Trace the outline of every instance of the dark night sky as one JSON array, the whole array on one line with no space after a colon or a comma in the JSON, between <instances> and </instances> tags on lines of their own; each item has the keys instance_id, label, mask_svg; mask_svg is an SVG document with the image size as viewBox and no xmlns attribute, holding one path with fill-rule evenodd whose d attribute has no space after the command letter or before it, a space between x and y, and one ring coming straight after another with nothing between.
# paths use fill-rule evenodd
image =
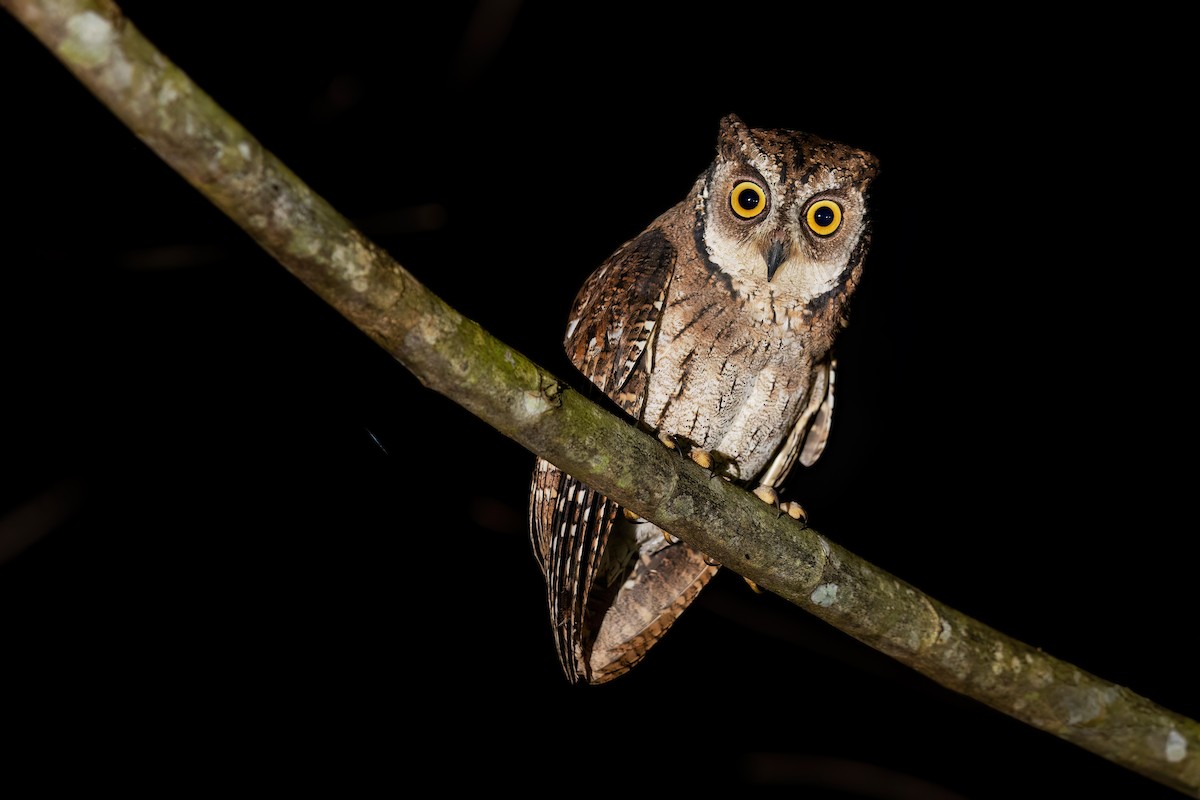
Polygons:
<instances>
[{"instance_id":1,"label":"dark night sky","mask_svg":"<svg viewBox=\"0 0 1200 800\"><path fill-rule=\"evenodd\" d=\"M36 708L60 707L69 727L101 737L116 718L150 731L165 763L214 773L240 762L275 780L408 784L418 779L605 791L675 779L682 788L788 782L815 797L1008 797L1028 792L1176 796L1106 761L944 690L774 597L753 595L736 575L724 571L638 670L603 688L568 687L560 675L524 522L532 455L427 388L301 285L139 143L9 16L0 14L0 68L4 76L5 283L0 295L5 535L25 512L51 531L0 566L9 687ZM955 30L911 20L855 21L831 6L807 19L733 5L755 21L709 20L693 4L605 4L590 15L569 4L525 3L470 34L476 3L302 6L221 2L121 4L136 26L310 185L449 303L553 372L583 386L559 348L570 301L589 271L683 194L712 157L719 117L735 111L751 126L802 128L872 150L884 165L874 192L876 238L840 353L838 410L827 455L786 484L822 533L965 613L1186 715L1200 716L1191 651L1195 641L1194 427L1186 424L1185 298L1172 281L1184 232L1163 212L1185 160L1168 115L1117 90L1120 66L1065 32L992 21ZM847 780L846 762L886 771L891 792ZM924 781L926 792L902 796L903 781Z\"/></svg>"}]
</instances>

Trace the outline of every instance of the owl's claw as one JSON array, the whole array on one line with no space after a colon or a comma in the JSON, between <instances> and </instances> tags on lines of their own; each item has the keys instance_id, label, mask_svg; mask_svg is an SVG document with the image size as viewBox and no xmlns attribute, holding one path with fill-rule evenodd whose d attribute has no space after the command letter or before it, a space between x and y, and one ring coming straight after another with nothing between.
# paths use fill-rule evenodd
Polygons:
<instances>
[{"instance_id":1,"label":"owl's claw","mask_svg":"<svg viewBox=\"0 0 1200 800\"><path fill-rule=\"evenodd\" d=\"M712 470L716 461L712 453L701 448L693 446L686 438L677 436L668 432L659 430L656 435L659 441L668 449L678 452L682 455L686 452L687 456L695 463L706 470Z\"/></svg>"},{"instance_id":2,"label":"owl's claw","mask_svg":"<svg viewBox=\"0 0 1200 800\"><path fill-rule=\"evenodd\" d=\"M779 504L780 509L784 511L793 519L800 521L803 526L807 527L808 521L808 517L807 513L799 503L794 501L789 501Z\"/></svg>"},{"instance_id":3,"label":"owl's claw","mask_svg":"<svg viewBox=\"0 0 1200 800\"><path fill-rule=\"evenodd\" d=\"M772 486L760 485L752 491L757 497L765 503L775 507L779 507L778 495Z\"/></svg>"}]
</instances>

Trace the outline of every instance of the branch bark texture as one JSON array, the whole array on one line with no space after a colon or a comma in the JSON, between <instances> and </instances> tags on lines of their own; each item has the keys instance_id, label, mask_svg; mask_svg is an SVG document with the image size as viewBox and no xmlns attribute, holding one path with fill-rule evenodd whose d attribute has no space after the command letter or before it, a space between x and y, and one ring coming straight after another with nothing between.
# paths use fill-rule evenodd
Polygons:
<instances>
[{"instance_id":1,"label":"branch bark texture","mask_svg":"<svg viewBox=\"0 0 1200 800\"><path fill-rule=\"evenodd\" d=\"M931 598L733 486L663 448L657 440L593 404L440 300L312 191L145 39L108 0L0 0L0 4L21 22L135 134L291 272L416 375L427 386L452 399L512 439L705 552L723 564L945 686L1184 793L1200 797L1200 724L1003 634Z\"/></svg>"}]
</instances>

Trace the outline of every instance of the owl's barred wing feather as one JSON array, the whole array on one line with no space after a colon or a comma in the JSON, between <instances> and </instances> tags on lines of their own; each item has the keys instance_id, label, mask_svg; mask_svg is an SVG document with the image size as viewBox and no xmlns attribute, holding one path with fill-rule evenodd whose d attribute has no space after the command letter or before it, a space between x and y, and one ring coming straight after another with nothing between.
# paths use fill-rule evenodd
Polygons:
<instances>
[{"instance_id":1,"label":"owl's barred wing feather","mask_svg":"<svg viewBox=\"0 0 1200 800\"><path fill-rule=\"evenodd\" d=\"M588 660L586 649L584 616L590 588L617 508L604 497L540 457L536 464L530 510L535 555L545 575L550 613L557 651L565 673L572 682L588 679Z\"/></svg>"},{"instance_id":2,"label":"owl's barred wing feather","mask_svg":"<svg viewBox=\"0 0 1200 800\"><path fill-rule=\"evenodd\" d=\"M579 293L573 306L564 343L569 358L583 374L624 409L636 416L643 398L640 393L621 392L654 335L676 261L676 250L660 229L651 228L623 246L590 276Z\"/></svg>"},{"instance_id":3,"label":"owl's barred wing feather","mask_svg":"<svg viewBox=\"0 0 1200 800\"><path fill-rule=\"evenodd\" d=\"M586 678L589 646L587 604L609 533L618 510L616 504L550 464L539 459L538 472L544 482L555 484L557 497L550 511L551 531L557 533L549 538L549 548L544 552L548 597L558 651L565 671L573 681Z\"/></svg>"}]
</instances>

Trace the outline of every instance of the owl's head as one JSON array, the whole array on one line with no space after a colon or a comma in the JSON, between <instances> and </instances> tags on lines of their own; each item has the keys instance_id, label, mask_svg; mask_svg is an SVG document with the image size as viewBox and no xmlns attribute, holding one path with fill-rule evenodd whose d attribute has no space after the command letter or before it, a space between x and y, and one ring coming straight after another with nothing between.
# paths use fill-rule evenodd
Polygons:
<instances>
[{"instance_id":1,"label":"owl's head","mask_svg":"<svg viewBox=\"0 0 1200 800\"><path fill-rule=\"evenodd\" d=\"M740 294L770 293L809 302L843 286L858 271L870 239L866 189L879 170L877 158L864 151L803 132L749 128L734 114L721 120L717 159L701 180L698 234L713 264L730 277Z\"/></svg>"}]
</instances>

